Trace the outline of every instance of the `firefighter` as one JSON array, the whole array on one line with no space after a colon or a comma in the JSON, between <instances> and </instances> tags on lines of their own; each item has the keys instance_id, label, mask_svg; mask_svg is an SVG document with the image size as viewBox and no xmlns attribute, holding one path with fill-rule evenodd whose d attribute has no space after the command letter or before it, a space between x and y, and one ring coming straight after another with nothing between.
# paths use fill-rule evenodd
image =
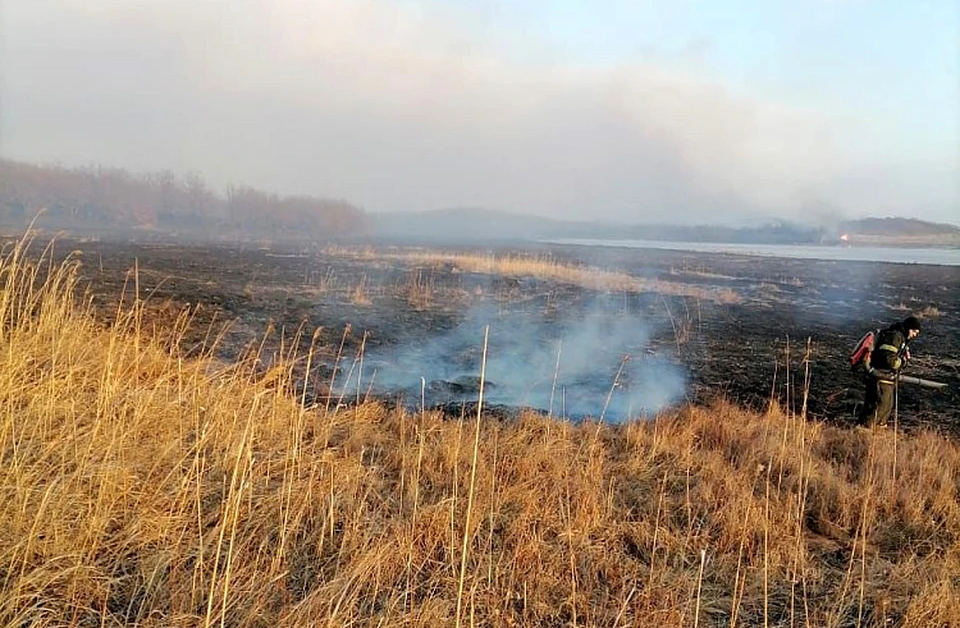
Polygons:
<instances>
[{"instance_id":1,"label":"firefighter","mask_svg":"<svg viewBox=\"0 0 960 628\"><path fill-rule=\"evenodd\" d=\"M909 343L920 334L921 327L918 319L913 315L879 332L870 358L866 376L865 400L859 416L859 425L866 427L885 426L894 406L896 378L910 356L909 351Z\"/></svg>"}]
</instances>

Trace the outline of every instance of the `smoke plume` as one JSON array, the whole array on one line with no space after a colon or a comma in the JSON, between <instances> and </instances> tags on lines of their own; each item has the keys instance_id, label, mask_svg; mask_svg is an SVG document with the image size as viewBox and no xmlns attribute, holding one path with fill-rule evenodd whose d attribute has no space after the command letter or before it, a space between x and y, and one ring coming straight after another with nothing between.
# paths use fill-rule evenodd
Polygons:
<instances>
[{"instance_id":1,"label":"smoke plume","mask_svg":"<svg viewBox=\"0 0 960 628\"><path fill-rule=\"evenodd\" d=\"M408 405L435 405L477 401L485 330L489 326L484 395L485 403L535 409L570 418L601 417L611 421L652 414L684 397L687 376L682 366L650 350L651 327L640 319L595 307L584 315L556 319L544 314L499 313L493 306L473 308L455 328L414 343L372 352L365 359L364 371L373 379L372 388L382 393L402 394Z\"/></svg>"}]
</instances>

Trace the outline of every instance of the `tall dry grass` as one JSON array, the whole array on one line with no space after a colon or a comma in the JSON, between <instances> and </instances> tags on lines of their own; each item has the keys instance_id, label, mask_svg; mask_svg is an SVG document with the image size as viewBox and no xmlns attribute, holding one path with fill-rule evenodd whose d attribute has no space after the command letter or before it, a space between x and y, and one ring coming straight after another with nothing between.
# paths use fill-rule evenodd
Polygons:
<instances>
[{"instance_id":1,"label":"tall dry grass","mask_svg":"<svg viewBox=\"0 0 960 628\"><path fill-rule=\"evenodd\" d=\"M648 421L617 425L563 422L529 414L509 423L470 416L451 421L431 412L405 412L371 404L335 411L306 407L292 393L292 362L313 357L289 355L265 376L256 374L253 357L232 366L181 358L174 343L153 337L139 301L122 306L114 326L98 327L77 291L74 261L53 269L26 256L22 246L7 251L0 264L0 623L7 626L451 626L960 626L960 446L932 432L907 436L834 429L776 409L759 416L726 404L679 410Z\"/></svg>"}]
</instances>

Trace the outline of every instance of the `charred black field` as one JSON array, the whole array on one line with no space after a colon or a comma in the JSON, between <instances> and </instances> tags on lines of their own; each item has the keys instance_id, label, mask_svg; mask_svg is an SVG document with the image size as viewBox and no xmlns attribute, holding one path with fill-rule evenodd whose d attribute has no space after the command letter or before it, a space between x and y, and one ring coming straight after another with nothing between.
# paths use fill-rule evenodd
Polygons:
<instances>
[{"instance_id":1,"label":"charred black field","mask_svg":"<svg viewBox=\"0 0 960 628\"><path fill-rule=\"evenodd\" d=\"M485 405L495 414L509 415L524 406L571 418L593 416L615 421L654 413L671 405L708 402L720 395L746 407L763 408L773 402L821 421L851 425L862 396L862 382L845 364L851 347L865 330L887 325L913 313L922 319L924 331L914 346L908 374L949 384L943 391L902 385L899 396L899 424L906 429L922 426L960 435L960 271L957 267L800 260L653 250L532 245L521 247L399 247L386 244L306 247L113 242L57 240L58 254L71 251L82 260L81 273L100 319L109 322L120 299L145 301L145 324L172 329L181 313L190 313L189 331L179 341L186 356L213 347L217 358L229 361L256 352L265 372L276 355L300 355L299 395L316 404L348 404L373 397L405 404L461 410L477 400L487 332Z\"/></svg>"}]
</instances>

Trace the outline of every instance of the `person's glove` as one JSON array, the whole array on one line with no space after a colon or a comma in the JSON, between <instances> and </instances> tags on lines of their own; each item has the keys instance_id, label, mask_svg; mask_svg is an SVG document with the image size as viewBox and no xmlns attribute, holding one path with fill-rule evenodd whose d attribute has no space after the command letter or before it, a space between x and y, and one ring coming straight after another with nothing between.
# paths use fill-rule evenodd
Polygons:
<instances>
[{"instance_id":1,"label":"person's glove","mask_svg":"<svg viewBox=\"0 0 960 628\"><path fill-rule=\"evenodd\" d=\"M896 372L900 370L903 366L905 361L898 356L891 356L889 363L892 370Z\"/></svg>"}]
</instances>

